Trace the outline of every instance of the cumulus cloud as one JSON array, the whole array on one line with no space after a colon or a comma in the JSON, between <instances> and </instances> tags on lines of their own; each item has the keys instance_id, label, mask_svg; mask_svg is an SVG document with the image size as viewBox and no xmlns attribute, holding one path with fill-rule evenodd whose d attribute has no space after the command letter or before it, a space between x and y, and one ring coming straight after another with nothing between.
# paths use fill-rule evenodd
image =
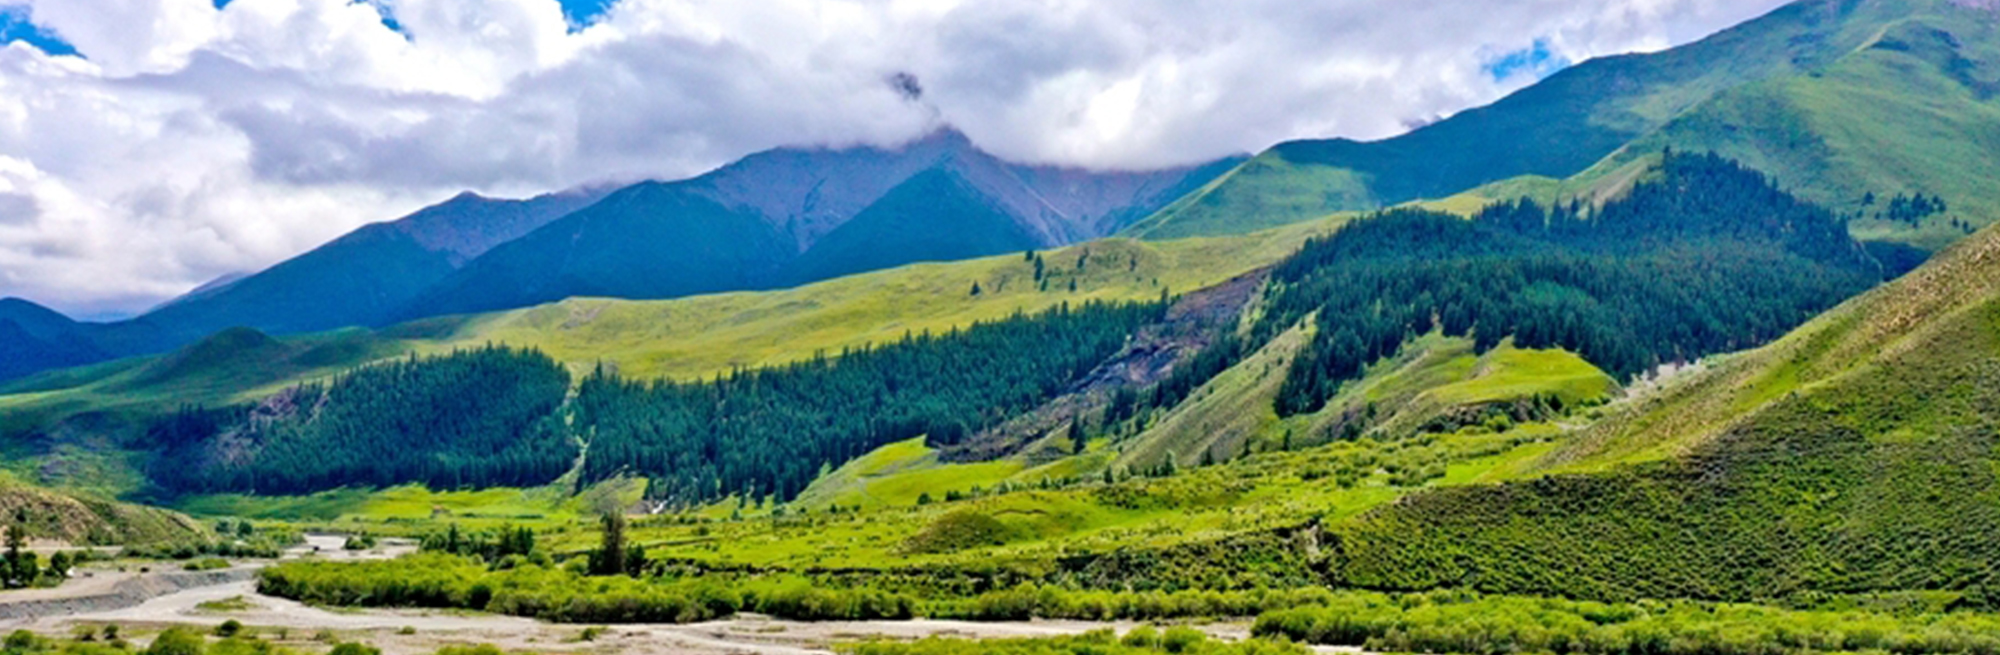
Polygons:
<instances>
[{"instance_id":1,"label":"cumulus cloud","mask_svg":"<svg viewBox=\"0 0 2000 655\"><path fill-rule=\"evenodd\" d=\"M1494 69L1519 52L1565 62L1683 43L1776 7L1780 0L1467 0L1239 0L1221 3L1115 0L618 0L585 27L572 22L556 0L237 0L218 10L212 0L0 0L75 47L82 57L53 57L23 42L0 47L0 295L22 295L82 314L141 308L226 272L266 266L366 222L387 219L465 189L518 196L593 182L688 176L756 150L788 144L894 144L949 122L993 152L1016 160L1117 168L1169 165L1258 149L1289 138L1336 136L1379 139L1532 83L1541 66Z\"/></svg>"}]
</instances>

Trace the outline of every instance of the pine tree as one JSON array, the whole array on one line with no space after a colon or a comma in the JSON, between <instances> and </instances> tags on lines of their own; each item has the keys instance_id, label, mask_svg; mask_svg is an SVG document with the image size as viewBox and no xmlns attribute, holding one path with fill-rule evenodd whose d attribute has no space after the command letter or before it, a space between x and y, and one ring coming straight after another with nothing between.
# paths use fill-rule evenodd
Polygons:
<instances>
[{"instance_id":1,"label":"pine tree","mask_svg":"<svg viewBox=\"0 0 2000 655\"><path fill-rule=\"evenodd\" d=\"M628 570L626 563L628 548L625 535L626 519L622 510L612 509L604 512L601 518L602 535L601 544L593 574L605 576L626 574Z\"/></svg>"}]
</instances>

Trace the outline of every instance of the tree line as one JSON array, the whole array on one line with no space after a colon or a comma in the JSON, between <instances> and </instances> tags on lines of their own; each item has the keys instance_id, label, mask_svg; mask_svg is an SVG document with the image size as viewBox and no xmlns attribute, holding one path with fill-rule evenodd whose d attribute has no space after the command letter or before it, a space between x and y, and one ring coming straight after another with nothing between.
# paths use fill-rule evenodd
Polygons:
<instances>
[{"instance_id":1,"label":"tree line","mask_svg":"<svg viewBox=\"0 0 2000 655\"><path fill-rule=\"evenodd\" d=\"M933 446L951 445L1059 394L1121 348L1136 329L1161 318L1166 304L1162 303L1088 303L937 334L910 334L897 342L762 370L747 370L703 382L630 381L599 370L582 381L566 421L590 441L584 479L596 482L624 472L649 477L651 497L690 504L730 496L789 500L823 472L884 445L925 435Z\"/></svg>"},{"instance_id":2,"label":"tree line","mask_svg":"<svg viewBox=\"0 0 2000 655\"><path fill-rule=\"evenodd\" d=\"M1655 179L1638 184L1624 197L1594 208L1577 202L1547 208L1531 200L1497 204L1468 219L1419 209L1390 210L1313 241L1275 270L1266 313L1254 330L1261 340L1310 317L1316 334L1289 370L1275 407L1283 415L1315 412L1374 361L1395 355L1410 338L1439 329L1448 336L1471 336L1482 353L1511 336L1522 348L1568 348L1616 376L1627 377L1669 362L1761 345L1884 278L1884 268L1850 237L1839 216L1780 191L1763 175L1715 155L1667 153Z\"/></svg>"},{"instance_id":3,"label":"tree line","mask_svg":"<svg viewBox=\"0 0 2000 655\"><path fill-rule=\"evenodd\" d=\"M652 498L692 504L733 495L788 500L824 471L886 444L926 435L936 445L951 444L1056 396L1122 347L1131 333L1163 316L1164 301L1070 305L938 333L909 334L897 341L762 370L742 370L703 381L639 381L622 378L600 366L572 389L566 368L541 352L494 346L360 367L329 382L301 385L259 403L216 408L186 407L151 424L144 445L157 453L149 470L152 481L171 493L303 494L343 487L422 483L439 489L544 485L573 468L583 443L589 446L582 473L587 484L625 473L649 478Z\"/></svg>"},{"instance_id":4,"label":"tree line","mask_svg":"<svg viewBox=\"0 0 2000 655\"><path fill-rule=\"evenodd\" d=\"M159 452L150 470L152 481L172 491L184 493L244 492L266 494L301 494L348 486L388 486L415 482L442 488L540 485L557 478L573 464L578 447L558 426L547 424L563 401L571 380L565 367L539 351L490 346L433 357L412 357L355 369L325 384L305 384L260 403L216 409L188 407L152 425L147 443Z\"/></svg>"}]
</instances>

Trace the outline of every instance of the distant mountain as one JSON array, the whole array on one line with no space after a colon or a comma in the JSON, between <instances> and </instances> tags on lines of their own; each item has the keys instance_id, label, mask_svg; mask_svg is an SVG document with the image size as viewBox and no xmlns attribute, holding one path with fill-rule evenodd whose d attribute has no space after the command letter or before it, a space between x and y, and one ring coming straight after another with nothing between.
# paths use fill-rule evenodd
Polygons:
<instances>
[{"instance_id":1,"label":"distant mountain","mask_svg":"<svg viewBox=\"0 0 2000 655\"><path fill-rule=\"evenodd\" d=\"M1127 234L1154 239L1246 232L1349 210L1371 209L1426 198L1442 198L1474 187L1522 176L1568 178L1607 160L1619 165L1667 146L1713 149L1770 173L1808 198L1847 211L1869 190L1991 197L2000 210L2000 192L1967 181L1996 161L1994 135L2000 133L2000 106L1989 101L2000 76L1991 60L2000 43L1991 4L1953 0L1804 0L1698 42L1658 53L1597 58L1572 67L1488 106L1469 110L1404 135L1380 141L1310 140L1282 143L1131 228ZM1892 226L1857 225L1857 237L1908 238ZM1947 220L1926 229L1942 236Z\"/></svg>"},{"instance_id":2,"label":"distant mountain","mask_svg":"<svg viewBox=\"0 0 2000 655\"><path fill-rule=\"evenodd\" d=\"M964 259L1007 252L1016 252L1047 245L1047 240L1011 218L960 173L948 167L932 168L907 180L851 220L824 237L791 266L793 279L803 282L904 265L918 261Z\"/></svg>"},{"instance_id":3,"label":"distant mountain","mask_svg":"<svg viewBox=\"0 0 2000 655\"><path fill-rule=\"evenodd\" d=\"M1108 235L1201 186L1241 160L1146 172L1105 172L1011 164L982 151L961 133L947 129L896 148L784 148L758 153L691 180L632 186L475 259L415 300L398 315L401 319L517 308L579 296L660 299L712 292L776 288L920 261L954 260L1069 244Z\"/></svg>"},{"instance_id":4,"label":"distant mountain","mask_svg":"<svg viewBox=\"0 0 2000 655\"><path fill-rule=\"evenodd\" d=\"M0 300L0 381L45 370L92 363L118 357L166 351L234 326L281 334L322 331L341 327L382 325L419 294L484 252L604 196L603 190L577 190L522 200L489 199L466 193L398 220L367 225L320 247L255 274L223 277L129 320L106 323L77 322L44 307L18 299Z\"/></svg>"},{"instance_id":5,"label":"distant mountain","mask_svg":"<svg viewBox=\"0 0 2000 655\"><path fill-rule=\"evenodd\" d=\"M480 254L604 197L602 191L583 190L546 195L526 200L490 199L466 193L398 220L365 226L311 251L250 276L210 289L198 290L135 319L155 326L182 343L230 327L247 327L278 334L317 331L340 327L382 325L420 294Z\"/></svg>"},{"instance_id":6,"label":"distant mountain","mask_svg":"<svg viewBox=\"0 0 2000 655\"><path fill-rule=\"evenodd\" d=\"M660 298L759 287L774 279L778 264L790 257L793 247L787 238L754 214L725 207L709 197L679 185L649 182L622 189L599 203L498 248L472 262L425 293L405 309L404 318L510 309L577 296Z\"/></svg>"},{"instance_id":7,"label":"distant mountain","mask_svg":"<svg viewBox=\"0 0 2000 655\"><path fill-rule=\"evenodd\" d=\"M0 379L8 379L47 369L80 365L107 359L110 355L97 347L86 335L82 325L57 312L31 302L16 298L0 299Z\"/></svg>"},{"instance_id":8,"label":"distant mountain","mask_svg":"<svg viewBox=\"0 0 2000 655\"><path fill-rule=\"evenodd\" d=\"M1234 159L1150 172L1106 172L1007 163L980 150L961 134L948 128L900 147L782 148L755 154L694 179L562 192L524 200L490 199L467 193L397 220L369 225L258 273L219 279L132 319L111 323L80 323L25 302L0 316L0 380L123 356L163 352L235 326L281 335L356 326L375 327L413 318L518 308L580 295L656 299L726 291L772 288L919 261L961 259L1029 248L1065 245L1111 234L1205 184L1242 161ZM810 252L829 237L828 249Z\"/></svg>"}]
</instances>

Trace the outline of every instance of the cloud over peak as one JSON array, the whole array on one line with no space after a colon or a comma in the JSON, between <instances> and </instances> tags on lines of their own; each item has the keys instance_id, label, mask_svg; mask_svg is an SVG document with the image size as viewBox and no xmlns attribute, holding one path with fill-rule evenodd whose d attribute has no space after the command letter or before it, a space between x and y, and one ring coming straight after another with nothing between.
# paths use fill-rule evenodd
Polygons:
<instances>
[{"instance_id":1,"label":"cloud over peak","mask_svg":"<svg viewBox=\"0 0 2000 655\"><path fill-rule=\"evenodd\" d=\"M1171 165L1259 149L1291 137L1387 137L1421 121L1496 99L1566 61L1683 43L1775 7L1778 0L1482 0L1181 3L1162 0L616 0L367 0L80 0L0 0L1 14L31 17L33 31L72 45L81 56L53 56L24 40L0 47L0 296L23 295L75 313L139 309L226 272L262 267L365 223L390 218L465 190L520 195L600 181L686 177L753 151L790 144L896 144L950 122L996 155L1028 162L1123 168ZM1528 58L1497 74L1512 52Z\"/></svg>"}]
</instances>

